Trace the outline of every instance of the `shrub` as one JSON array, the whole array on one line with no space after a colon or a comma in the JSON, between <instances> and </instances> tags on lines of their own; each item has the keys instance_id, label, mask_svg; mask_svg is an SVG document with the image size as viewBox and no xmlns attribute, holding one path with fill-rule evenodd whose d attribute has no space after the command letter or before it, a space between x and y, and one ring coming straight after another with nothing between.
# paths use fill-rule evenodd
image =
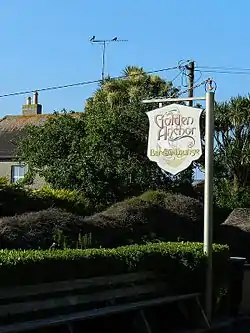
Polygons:
<instances>
[{"instance_id":1,"label":"shrub","mask_svg":"<svg viewBox=\"0 0 250 333\"><path fill-rule=\"evenodd\" d=\"M0 177L0 188L4 187L8 185L9 181L7 177Z\"/></svg>"},{"instance_id":2,"label":"shrub","mask_svg":"<svg viewBox=\"0 0 250 333\"><path fill-rule=\"evenodd\" d=\"M91 228L91 232L96 242L104 247L114 247L134 243L138 244L147 241L157 240L164 241L172 241L183 240L196 241L200 239L203 226L203 209L202 205L198 200L181 195L171 194L159 191L149 191L139 197L135 197L116 204L112 206L102 213L98 213L84 219L86 224Z\"/></svg>"},{"instance_id":3,"label":"shrub","mask_svg":"<svg viewBox=\"0 0 250 333\"><path fill-rule=\"evenodd\" d=\"M122 273L148 270L167 274L166 280L176 291L183 292L203 291L205 278L206 257L203 253L203 244L197 243L157 243L159 244L136 245L126 246L115 249L62 250L56 250L38 251L34 250L20 251L0 250L0 281L1 287L9 285L14 285L35 284L39 283L107 275L113 275ZM213 266L215 282L215 286L214 290L218 291L226 282L228 254L228 248L220 245L213 245Z\"/></svg>"},{"instance_id":4,"label":"shrub","mask_svg":"<svg viewBox=\"0 0 250 333\"><path fill-rule=\"evenodd\" d=\"M49 248L54 241L57 234L57 242L62 247L71 247L76 248L81 243L83 247L115 247L132 244L142 244L149 241L174 241L181 240L196 241L200 239L200 230L203 226L203 211L202 204L197 200L180 195L172 194L159 191L150 191L145 193L141 196L132 198L116 204L112 206L102 213L98 213L84 219L74 214L54 208L36 212L31 212L12 217L5 217L0 220L0 237L1 247L29 249L45 249ZM47 199L49 193L43 190L35 191L35 199L39 195L41 200L44 193ZM52 194L53 200L56 195L66 193L62 191L57 192L53 190ZM58 236L61 240L58 242ZM79 238L83 240L80 243Z\"/></svg>"},{"instance_id":5,"label":"shrub","mask_svg":"<svg viewBox=\"0 0 250 333\"><path fill-rule=\"evenodd\" d=\"M31 193L32 197L44 200L48 202L51 207L59 207L83 216L90 212L86 211L90 208L90 204L84 196L83 192L70 190L66 189L54 189L49 186L46 186L37 190L33 190Z\"/></svg>"},{"instance_id":6,"label":"shrub","mask_svg":"<svg viewBox=\"0 0 250 333\"><path fill-rule=\"evenodd\" d=\"M40 199L30 196L30 191L20 187L9 186L5 186L0 189L0 216L11 216L16 214L20 214L24 213L28 211L33 211L46 208L47 205L45 201L41 201Z\"/></svg>"},{"instance_id":7,"label":"shrub","mask_svg":"<svg viewBox=\"0 0 250 333\"><path fill-rule=\"evenodd\" d=\"M197 199L179 194L175 194L167 192L159 191L148 191L141 195L140 198L145 201L152 203L159 204L163 206L170 211L193 221L203 221L203 206Z\"/></svg>"},{"instance_id":8,"label":"shrub","mask_svg":"<svg viewBox=\"0 0 250 333\"><path fill-rule=\"evenodd\" d=\"M231 211L236 208L250 208L250 186L246 185L245 187L241 187L236 192L231 181L229 181L225 179L215 181L215 195L216 201L218 206L224 208L231 210Z\"/></svg>"},{"instance_id":9,"label":"shrub","mask_svg":"<svg viewBox=\"0 0 250 333\"><path fill-rule=\"evenodd\" d=\"M164 191L159 190L157 191L148 191L144 193L140 196L141 199L147 202L149 202L153 204L156 204L165 205L165 201L171 196L173 195Z\"/></svg>"},{"instance_id":10,"label":"shrub","mask_svg":"<svg viewBox=\"0 0 250 333\"><path fill-rule=\"evenodd\" d=\"M51 247L54 241L55 242L61 243L62 246L72 246L76 249L76 242L78 239L84 221L82 217L56 208L52 208L36 212L31 212L11 217L5 217L0 220L0 244L2 248L16 249L20 248L25 249L47 249ZM60 240L59 237L61 231L63 234Z\"/></svg>"},{"instance_id":11,"label":"shrub","mask_svg":"<svg viewBox=\"0 0 250 333\"><path fill-rule=\"evenodd\" d=\"M22 214L28 212L37 211L45 209L52 207L56 207L60 208L65 209L70 212L78 214L82 216L88 215L91 213L92 209L82 193L78 191L60 190L55 190L49 187L45 187L38 190L33 190L25 188L21 186L15 186L12 185L8 186L0 186L0 216L12 216L18 214Z\"/></svg>"}]
</instances>

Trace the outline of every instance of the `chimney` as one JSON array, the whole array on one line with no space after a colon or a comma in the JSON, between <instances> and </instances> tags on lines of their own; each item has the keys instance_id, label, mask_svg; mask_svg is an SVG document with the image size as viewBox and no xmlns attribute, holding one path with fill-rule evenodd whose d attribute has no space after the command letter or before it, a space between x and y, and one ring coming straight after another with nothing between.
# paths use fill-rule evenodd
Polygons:
<instances>
[{"instance_id":1,"label":"chimney","mask_svg":"<svg viewBox=\"0 0 250 333\"><path fill-rule=\"evenodd\" d=\"M33 101L32 98L29 96L27 99L27 103L22 106L22 114L26 116L30 116L43 114L42 113L42 105L40 104L38 104L38 93L36 90L33 95Z\"/></svg>"},{"instance_id":2,"label":"chimney","mask_svg":"<svg viewBox=\"0 0 250 333\"><path fill-rule=\"evenodd\" d=\"M33 97L33 104L36 105L38 104L38 92L36 92L38 91L34 92Z\"/></svg>"}]
</instances>

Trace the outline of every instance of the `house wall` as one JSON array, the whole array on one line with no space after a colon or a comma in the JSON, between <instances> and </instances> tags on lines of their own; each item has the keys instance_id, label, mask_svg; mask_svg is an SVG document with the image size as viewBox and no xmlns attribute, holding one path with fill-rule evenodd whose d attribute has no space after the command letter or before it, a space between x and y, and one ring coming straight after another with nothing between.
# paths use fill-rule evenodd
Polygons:
<instances>
[{"instance_id":1,"label":"house wall","mask_svg":"<svg viewBox=\"0 0 250 333\"><path fill-rule=\"evenodd\" d=\"M11 166L15 164L12 162L2 162L1 160L0 165L0 177L2 178L6 178L4 177L8 178L9 181L11 181Z\"/></svg>"},{"instance_id":2,"label":"house wall","mask_svg":"<svg viewBox=\"0 0 250 333\"><path fill-rule=\"evenodd\" d=\"M2 177L6 177L11 183L11 167L18 164L12 161L0 161L0 178ZM41 177L37 175L35 178L33 183L30 187L35 189L43 186L46 184L45 180Z\"/></svg>"}]
</instances>

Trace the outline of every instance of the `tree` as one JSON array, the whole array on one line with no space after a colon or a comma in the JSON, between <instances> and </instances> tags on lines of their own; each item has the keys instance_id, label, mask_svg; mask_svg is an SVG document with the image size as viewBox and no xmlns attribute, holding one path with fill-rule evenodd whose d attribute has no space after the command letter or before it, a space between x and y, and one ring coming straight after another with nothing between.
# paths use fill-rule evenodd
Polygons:
<instances>
[{"instance_id":1,"label":"tree","mask_svg":"<svg viewBox=\"0 0 250 333\"><path fill-rule=\"evenodd\" d=\"M83 144L85 132L84 114L71 112L67 113L65 109L60 113L56 113L47 120L43 126L26 126L23 137L19 143L17 151L18 159L28 164L28 173L24 180L29 183L33 181L35 175L38 174L55 187L60 188L81 189L82 182L79 177L79 173L82 167L81 160L81 148Z\"/></svg>"},{"instance_id":2,"label":"tree","mask_svg":"<svg viewBox=\"0 0 250 333\"><path fill-rule=\"evenodd\" d=\"M236 205L246 204L250 196L250 98L248 97L237 96L226 102L216 104L215 111L215 173L217 196L224 200L225 204L228 204L230 200L234 200L233 206ZM245 201L240 203L240 200Z\"/></svg>"},{"instance_id":3,"label":"tree","mask_svg":"<svg viewBox=\"0 0 250 333\"><path fill-rule=\"evenodd\" d=\"M99 204L107 205L130 196L137 195L148 189L171 189L181 191L190 190L193 172L191 167L176 177L164 174L155 163L150 162L146 156L147 146L148 122L146 112L155 106L141 104L143 98L175 96L178 91L171 83L162 79L158 76L146 74L142 68L128 67L124 71L125 79L114 79L108 78L102 83L92 97L87 101L84 115L74 117L70 114L60 115L50 119L43 127L31 127L27 129L27 135L20 145L19 158L28 163L31 168L43 175L48 182L57 187L82 189L87 197Z\"/></svg>"},{"instance_id":4,"label":"tree","mask_svg":"<svg viewBox=\"0 0 250 333\"><path fill-rule=\"evenodd\" d=\"M190 185L192 178L192 168L176 177L166 176L155 163L150 162L147 157L147 145L148 123L146 112L158 105L144 105L140 102L145 98L151 98L157 96L167 97L176 95L178 91L171 83L166 81L155 75L147 75L142 68L131 67L127 67L123 72L125 79L113 79L107 78L101 85L92 98L88 100L85 110L86 137L87 143L86 153L95 165L95 175L99 175L98 183L102 185L102 196L109 202L117 201L129 196L136 195L146 190L158 188L171 189L183 189L184 185ZM85 173L84 177L90 177L90 174Z\"/></svg>"}]
</instances>

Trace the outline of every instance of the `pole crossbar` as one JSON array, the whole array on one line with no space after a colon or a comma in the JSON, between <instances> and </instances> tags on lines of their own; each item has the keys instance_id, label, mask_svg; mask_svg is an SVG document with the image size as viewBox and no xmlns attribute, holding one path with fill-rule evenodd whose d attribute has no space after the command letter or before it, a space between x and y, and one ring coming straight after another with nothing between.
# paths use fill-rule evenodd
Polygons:
<instances>
[{"instance_id":1,"label":"pole crossbar","mask_svg":"<svg viewBox=\"0 0 250 333\"><path fill-rule=\"evenodd\" d=\"M148 99L142 100L142 103L147 104L152 103L156 103L173 102L189 101L202 100L206 100L206 97L204 96L200 96L202 97L193 97L175 98L169 98L163 99L165 98Z\"/></svg>"}]
</instances>

